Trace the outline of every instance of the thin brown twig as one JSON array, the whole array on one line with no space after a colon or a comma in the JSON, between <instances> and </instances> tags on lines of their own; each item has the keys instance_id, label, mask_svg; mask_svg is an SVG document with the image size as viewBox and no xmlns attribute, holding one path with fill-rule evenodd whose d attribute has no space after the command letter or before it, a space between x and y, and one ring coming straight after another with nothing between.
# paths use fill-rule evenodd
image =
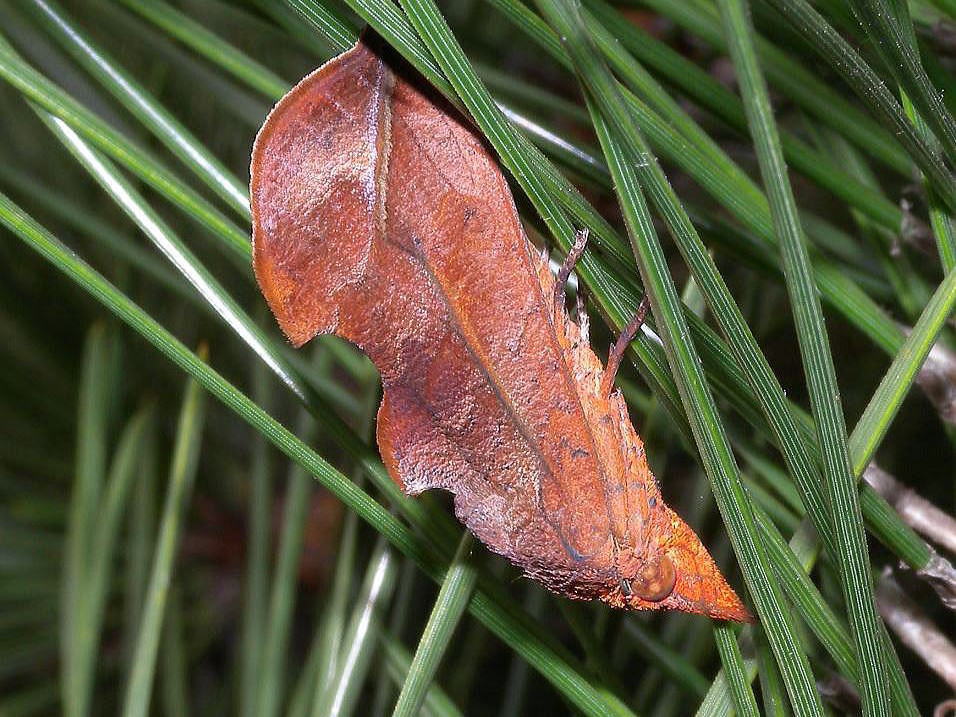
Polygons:
<instances>
[{"instance_id":1,"label":"thin brown twig","mask_svg":"<svg viewBox=\"0 0 956 717\"><path fill-rule=\"evenodd\" d=\"M890 628L904 644L921 658L927 666L939 675L952 689L956 690L956 648L911 598L906 595L893 576L891 568L887 567L883 572L877 584L877 603L880 613Z\"/></svg>"},{"instance_id":2,"label":"thin brown twig","mask_svg":"<svg viewBox=\"0 0 956 717\"><path fill-rule=\"evenodd\" d=\"M873 462L864 471L864 479L885 499L896 509L905 523L934 543L944 548L951 553L956 554L956 518L948 514L904 484L895 477Z\"/></svg>"},{"instance_id":3,"label":"thin brown twig","mask_svg":"<svg viewBox=\"0 0 956 717\"><path fill-rule=\"evenodd\" d=\"M934 708L933 717L953 717L956 713L956 698L943 701Z\"/></svg>"},{"instance_id":4,"label":"thin brown twig","mask_svg":"<svg viewBox=\"0 0 956 717\"><path fill-rule=\"evenodd\" d=\"M950 424L956 424L956 353L936 342L931 349L916 378L916 382L922 389L927 397L935 406L942 420ZM908 333L910 329L903 329Z\"/></svg>"}]
</instances>

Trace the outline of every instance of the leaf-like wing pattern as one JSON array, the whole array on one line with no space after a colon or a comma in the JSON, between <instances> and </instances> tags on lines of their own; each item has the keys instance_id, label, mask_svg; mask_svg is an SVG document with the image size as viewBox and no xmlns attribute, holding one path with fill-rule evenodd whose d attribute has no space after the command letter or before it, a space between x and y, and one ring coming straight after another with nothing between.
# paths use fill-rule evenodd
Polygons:
<instances>
[{"instance_id":1,"label":"leaf-like wing pattern","mask_svg":"<svg viewBox=\"0 0 956 717\"><path fill-rule=\"evenodd\" d=\"M257 137L251 166L255 272L261 289L286 335L297 347L319 333L334 332L359 346L377 364L385 391L377 422L378 443L390 474L408 495L437 487L454 493L456 515L489 547L559 594L636 609L673 608L737 621L750 617L692 530L664 504L620 394L601 394L602 366L562 308L553 306L554 277L523 233L507 183L492 155L463 119L375 41L368 38L308 76L277 104Z\"/></svg>"}]
</instances>

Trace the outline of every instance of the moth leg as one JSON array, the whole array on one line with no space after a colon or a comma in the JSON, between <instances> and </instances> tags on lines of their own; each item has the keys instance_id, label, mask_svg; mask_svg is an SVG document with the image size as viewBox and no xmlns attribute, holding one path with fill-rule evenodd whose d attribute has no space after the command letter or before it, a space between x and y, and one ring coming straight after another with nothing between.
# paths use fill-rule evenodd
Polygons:
<instances>
[{"instance_id":1,"label":"moth leg","mask_svg":"<svg viewBox=\"0 0 956 717\"><path fill-rule=\"evenodd\" d=\"M576 318L579 328L582 344L589 345L589 317L586 310L585 301L585 290L582 284L579 283L576 295Z\"/></svg>"},{"instance_id":2,"label":"moth leg","mask_svg":"<svg viewBox=\"0 0 956 717\"><path fill-rule=\"evenodd\" d=\"M589 232L586 227L577 231L575 235L575 240L573 245L558 273L554 291L554 305L559 317L564 307L565 285L571 273L584 251L588 241Z\"/></svg>"},{"instance_id":3,"label":"moth leg","mask_svg":"<svg viewBox=\"0 0 956 717\"><path fill-rule=\"evenodd\" d=\"M624 329L617 339L609 354L607 365L602 380L602 395L609 395L613 387L615 378L626 349L640 330L647 316L650 306L649 299L645 293L634 316Z\"/></svg>"}]
</instances>

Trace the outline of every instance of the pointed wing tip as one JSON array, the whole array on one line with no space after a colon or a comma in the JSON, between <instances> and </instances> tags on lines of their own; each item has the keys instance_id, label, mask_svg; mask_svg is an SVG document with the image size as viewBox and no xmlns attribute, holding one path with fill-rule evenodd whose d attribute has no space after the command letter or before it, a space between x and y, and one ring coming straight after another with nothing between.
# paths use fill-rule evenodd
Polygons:
<instances>
[{"instance_id":1,"label":"pointed wing tip","mask_svg":"<svg viewBox=\"0 0 956 717\"><path fill-rule=\"evenodd\" d=\"M711 578L716 584L712 585L713 593L708 597L704 598L698 595L696 600L690 603L690 611L704 614L716 620L754 624L756 619L737 594L718 571L714 565L714 574Z\"/></svg>"},{"instance_id":2,"label":"pointed wing tip","mask_svg":"<svg viewBox=\"0 0 956 717\"><path fill-rule=\"evenodd\" d=\"M756 618L743 604L735 594L735 602L732 604L720 606L711 617L715 619L733 622L752 624L756 623Z\"/></svg>"},{"instance_id":3,"label":"pointed wing tip","mask_svg":"<svg viewBox=\"0 0 956 717\"><path fill-rule=\"evenodd\" d=\"M715 576L720 580L716 588L715 594L705 599L698 598L695 606L692 602L692 611L703 613L716 620L754 624L756 619L733 589L719 573Z\"/></svg>"},{"instance_id":4,"label":"pointed wing tip","mask_svg":"<svg viewBox=\"0 0 956 717\"><path fill-rule=\"evenodd\" d=\"M756 619L729 585L723 584L717 594L709 598L696 597L696 599L690 599L677 593L673 594L666 600L662 606L671 608L690 613L703 615L715 620L752 624L756 622Z\"/></svg>"}]
</instances>

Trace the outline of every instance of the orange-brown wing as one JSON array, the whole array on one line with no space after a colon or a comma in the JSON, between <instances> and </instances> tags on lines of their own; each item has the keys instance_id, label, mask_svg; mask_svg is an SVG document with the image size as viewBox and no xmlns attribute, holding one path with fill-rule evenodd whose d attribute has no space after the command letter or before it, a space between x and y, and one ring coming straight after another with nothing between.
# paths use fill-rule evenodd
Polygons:
<instances>
[{"instance_id":1,"label":"orange-brown wing","mask_svg":"<svg viewBox=\"0 0 956 717\"><path fill-rule=\"evenodd\" d=\"M384 395L378 418L378 441L389 473L408 494L439 487L454 493L457 515L483 542L556 591L577 598L601 597L610 601L633 557L653 548L646 535L654 523L646 513L648 492L658 490L649 471L629 471L636 447L627 444L617 406L598 396L601 366L563 314L551 306L552 280L523 233L505 180L487 149L455 112L402 69L396 74L371 45L363 42L306 78L276 106L257 138L251 167L255 270L261 288L285 333L296 346L322 332L333 332L355 343L369 355L382 374Z\"/></svg>"},{"instance_id":2,"label":"orange-brown wing","mask_svg":"<svg viewBox=\"0 0 956 717\"><path fill-rule=\"evenodd\" d=\"M384 398L379 413L378 438L388 470L409 494L437 487L454 492L458 516L491 548L509 557L534 574L587 571L590 559L607 553L610 529L602 472L558 344L536 273L537 260L521 229L506 182L482 143L445 105L393 73L374 51L362 43L303 80L273 111L256 141L252 166L255 271L261 286L284 331L297 346L320 332L334 332L360 346L383 374Z\"/></svg>"}]
</instances>

